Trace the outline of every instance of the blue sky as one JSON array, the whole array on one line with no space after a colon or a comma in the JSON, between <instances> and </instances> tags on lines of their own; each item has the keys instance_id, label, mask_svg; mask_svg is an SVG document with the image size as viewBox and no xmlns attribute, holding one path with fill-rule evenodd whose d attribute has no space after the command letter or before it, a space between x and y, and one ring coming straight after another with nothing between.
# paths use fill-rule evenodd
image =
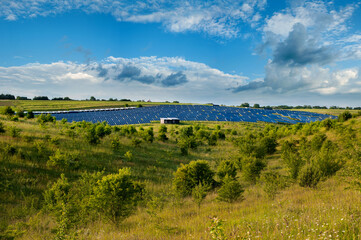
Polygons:
<instances>
[{"instance_id":1,"label":"blue sky","mask_svg":"<svg viewBox=\"0 0 361 240\"><path fill-rule=\"evenodd\" d=\"M256 103L263 105L302 105L306 104L315 105L361 106L361 7L359 1L304 1L300 0L274 1L259 0L228 1L224 0L204 1L195 0L191 1L149 0L144 1L74 0L23 0L14 1L2 0L0 6L0 92L29 97L44 95L51 97L68 96L75 99L83 99L92 96L99 98L129 98L134 100L171 101L202 103L212 102L220 104L237 105L243 102Z\"/></svg>"}]
</instances>

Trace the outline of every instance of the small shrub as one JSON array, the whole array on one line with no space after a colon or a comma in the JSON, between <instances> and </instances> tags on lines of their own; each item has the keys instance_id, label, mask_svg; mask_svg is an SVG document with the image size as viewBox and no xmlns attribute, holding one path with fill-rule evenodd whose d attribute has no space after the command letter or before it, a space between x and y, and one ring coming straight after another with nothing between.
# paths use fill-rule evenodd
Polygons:
<instances>
[{"instance_id":1,"label":"small shrub","mask_svg":"<svg viewBox=\"0 0 361 240\"><path fill-rule=\"evenodd\" d=\"M134 157L133 159L133 155L131 151L127 151L124 155L124 158L128 161L133 161Z\"/></svg>"},{"instance_id":2,"label":"small shrub","mask_svg":"<svg viewBox=\"0 0 361 240\"><path fill-rule=\"evenodd\" d=\"M112 150L116 152L119 151L119 150L121 146L120 142L118 138L115 138L111 140L111 146Z\"/></svg>"},{"instance_id":3,"label":"small shrub","mask_svg":"<svg viewBox=\"0 0 361 240\"><path fill-rule=\"evenodd\" d=\"M212 240L227 240L227 238L225 235L223 227L223 223L224 221L216 217L212 217L211 219L211 223L209 228L209 232Z\"/></svg>"},{"instance_id":4,"label":"small shrub","mask_svg":"<svg viewBox=\"0 0 361 240\"><path fill-rule=\"evenodd\" d=\"M167 141L168 139L167 135L163 132L161 132L160 134L159 132L158 139L158 140L163 141Z\"/></svg>"},{"instance_id":5,"label":"small shrub","mask_svg":"<svg viewBox=\"0 0 361 240\"><path fill-rule=\"evenodd\" d=\"M97 134L95 126L94 125L92 126L91 127L87 129L85 136L86 141L91 144L94 145L98 144L100 141L100 139L98 135Z\"/></svg>"},{"instance_id":6,"label":"small shrub","mask_svg":"<svg viewBox=\"0 0 361 240\"><path fill-rule=\"evenodd\" d=\"M9 116L13 116L15 113L13 109L9 106L7 106L3 108L2 113L3 114Z\"/></svg>"},{"instance_id":7,"label":"small shrub","mask_svg":"<svg viewBox=\"0 0 361 240\"><path fill-rule=\"evenodd\" d=\"M245 180L250 182L255 183L256 181L259 177L261 172L266 166L265 162L261 159L253 157L247 157L242 160L242 170L243 176L245 179Z\"/></svg>"},{"instance_id":8,"label":"small shrub","mask_svg":"<svg viewBox=\"0 0 361 240\"><path fill-rule=\"evenodd\" d=\"M66 153L64 154L61 153L59 149L55 152L55 154L51 156L50 156L48 162L47 160L47 165L50 167L57 167L64 170L67 169L75 169L79 167L79 163L76 157Z\"/></svg>"},{"instance_id":9,"label":"small shrub","mask_svg":"<svg viewBox=\"0 0 361 240\"><path fill-rule=\"evenodd\" d=\"M218 166L217 171L217 175L221 181L222 181L225 176L228 175L229 177L236 178L237 172L237 167L235 163L233 161L229 160L222 160Z\"/></svg>"},{"instance_id":10,"label":"small shrub","mask_svg":"<svg viewBox=\"0 0 361 240\"><path fill-rule=\"evenodd\" d=\"M16 122L20 121L19 120L18 116L13 116L13 118L12 116L10 120Z\"/></svg>"},{"instance_id":11,"label":"small shrub","mask_svg":"<svg viewBox=\"0 0 361 240\"><path fill-rule=\"evenodd\" d=\"M11 137L19 137L20 135L21 129L14 126L10 126L12 127L9 127L9 132Z\"/></svg>"},{"instance_id":12,"label":"small shrub","mask_svg":"<svg viewBox=\"0 0 361 240\"><path fill-rule=\"evenodd\" d=\"M188 164L184 165L182 163L175 173L175 177L173 180L173 185L175 190L179 195L184 197L191 195L194 187L200 184L207 186L213 187L215 182L213 178L215 173L211 170L207 161L201 160L192 161Z\"/></svg>"},{"instance_id":13,"label":"small shrub","mask_svg":"<svg viewBox=\"0 0 361 240\"><path fill-rule=\"evenodd\" d=\"M136 147L139 147L142 142L142 140L135 138L133 138L132 141L132 145Z\"/></svg>"},{"instance_id":14,"label":"small shrub","mask_svg":"<svg viewBox=\"0 0 361 240\"><path fill-rule=\"evenodd\" d=\"M9 156L11 156L15 155L17 150L16 149L15 147L9 144L7 144L4 148L4 153Z\"/></svg>"},{"instance_id":15,"label":"small shrub","mask_svg":"<svg viewBox=\"0 0 361 240\"><path fill-rule=\"evenodd\" d=\"M0 122L0 133L5 133L5 128L3 122Z\"/></svg>"},{"instance_id":16,"label":"small shrub","mask_svg":"<svg viewBox=\"0 0 361 240\"><path fill-rule=\"evenodd\" d=\"M270 199L274 199L275 197L279 192L279 191L285 187L286 187L286 182L278 172L270 170L270 171L263 172L261 175L260 180L263 184L263 189L264 191Z\"/></svg>"},{"instance_id":17,"label":"small shrub","mask_svg":"<svg viewBox=\"0 0 361 240\"><path fill-rule=\"evenodd\" d=\"M200 208L201 204L207 195L208 192L210 188L208 185L205 185L201 183L197 184L192 190L192 195L193 201L197 204L198 208L199 210Z\"/></svg>"},{"instance_id":18,"label":"small shrub","mask_svg":"<svg viewBox=\"0 0 361 240\"><path fill-rule=\"evenodd\" d=\"M341 122L343 122L347 121L347 120L352 118L352 114L348 111L345 111L338 116L338 120Z\"/></svg>"},{"instance_id":19,"label":"small shrub","mask_svg":"<svg viewBox=\"0 0 361 240\"><path fill-rule=\"evenodd\" d=\"M26 115L27 118L29 119L33 119L35 117L33 111L28 111Z\"/></svg>"},{"instance_id":20,"label":"small shrub","mask_svg":"<svg viewBox=\"0 0 361 240\"><path fill-rule=\"evenodd\" d=\"M16 112L16 115L20 118L24 118L25 116L25 114L23 110L20 110Z\"/></svg>"},{"instance_id":21,"label":"small shrub","mask_svg":"<svg viewBox=\"0 0 361 240\"><path fill-rule=\"evenodd\" d=\"M277 143L276 139L273 137L265 137L261 139L261 144L265 150L267 154L272 154L276 151Z\"/></svg>"},{"instance_id":22,"label":"small shrub","mask_svg":"<svg viewBox=\"0 0 361 240\"><path fill-rule=\"evenodd\" d=\"M223 182L222 186L218 189L217 194L218 192L217 200L232 203L238 200L242 200L242 194L244 190L239 182L235 179L227 175L223 178Z\"/></svg>"},{"instance_id":23,"label":"small shrub","mask_svg":"<svg viewBox=\"0 0 361 240\"><path fill-rule=\"evenodd\" d=\"M321 177L318 168L312 165L305 165L301 170L299 176L299 185L302 187L315 187L318 183L319 182Z\"/></svg>"}]
</instances>

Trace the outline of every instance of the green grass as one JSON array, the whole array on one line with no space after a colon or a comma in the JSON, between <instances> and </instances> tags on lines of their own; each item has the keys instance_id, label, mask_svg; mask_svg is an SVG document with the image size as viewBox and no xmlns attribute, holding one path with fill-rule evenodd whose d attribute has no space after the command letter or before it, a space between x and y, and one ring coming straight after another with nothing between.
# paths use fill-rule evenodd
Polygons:
<instances>
[{"instance_id":1,"label":"green grass","mask_svg":"<svg viewBox=\"0 0 361 240\"><path fill-rule=\"evenodd\" d=\"M54 218L42 210L43 204L43 192L64 173L72 183L84 172L94 172L104 170L106 174L117 172L119 168L130 167L136 178L145 183L149 193L165 198L164 206L151 215L145 204L140 205L136 213L117 226L104 220L99 219L77 228L77 239L210 239L209 228L212 216L216 216L224 221L223 226L224 232L228 239L361 239L361 193L349 183L358 179L350 175L345 176L347 167L351 167L354 160L349 144L353 145L357 151L361 152L361 118L353 119L343 123L337 123L338 128L327 130L316 123L304 125L314 132L306 136L303 130L296 132L292 126L260 123L208 122L184 122L180 125L168 125L168 141L143 142L137 147L133 145L131 137L121 136L116 131L104 137L98 145L90 145L85 141L83 129L75 128L76 137L72 138L68 134L72 124L50 123L41 126L34 120L22 119L18 122L13 122L0 115L0 121L4 123L6 132L0 134L0 234L14 235L18 239L54 239L53 230L56 226ZM304 135L309 139L318 132L323 132L334 142L338 144L339 152L346 152L350 155L344 155L345 167L335 175L322 182L314 189L300 187L296 182L292 182L284 189L280 190L274 199L268 198L259 180L255 185L242 180L242 171L237 174L245 189L244 200L230 204L216 201L216 191L212 191L202 204L200 210L191 198L179 199L174 197L171 190L173 174L181 163L185 164L198 159L207 160L214 170L222 159L236 159L240 157L239 149L232 143L233 139L251 132L261 132L270 125L279 134L278 143L291 139L298 140ZM216 146L209 146L205 140L197 149L190 150L190 154L186 156L181 155L177 143L180 135L175 133L183 127L196 125L214 132L218 125L226 134L226 140L218 140ZM47 159L58 149L78 156L80 164L79 169L65 170L47 166ZM272 169L285 176L289 173L280 156L280 145L275 153L266 157L267 166L265 170ZM75 108L94 107L99 102L73 102L63 103ZM157 138L160 123L152 123L143 125L135 125L137 129L153 127ZM111 140L115 137L119 137L121 145L117 151L111 150ZM9 130L12 126L21 129L20 136L10 137ZM48 110L49 105L25 105L36 110ZM11 156L4 151L8 145L15 147L16 153ZM132 152L134 160L128 161L123 155L128 151ZM57 106L54 100L53 110L64 105ZM23 101L27 102L40 104L40 101ZM237 131L236 135L231 134L232 129ZM352 132L356 136L349 138Z\"/></svg>"},{"instance_id":2,"label":"green grass","mask_svg":"<svg viewBox=\"0 0 361 240\"><path fill-rule=\"evenodd\" d=\"M52 100L0 100L0 106L12 106L18 109L23 109L29 111L29 110L38 111L47 111L64 110L85 109L104 108L108 108L125 107L126 103L131 107L135 107L139 104L144 106L159 105L166 105L181 104L179 103L152 102L140 102L118 101L94 101L76 100L72 101Z\"/></svg>"}]
</instances>

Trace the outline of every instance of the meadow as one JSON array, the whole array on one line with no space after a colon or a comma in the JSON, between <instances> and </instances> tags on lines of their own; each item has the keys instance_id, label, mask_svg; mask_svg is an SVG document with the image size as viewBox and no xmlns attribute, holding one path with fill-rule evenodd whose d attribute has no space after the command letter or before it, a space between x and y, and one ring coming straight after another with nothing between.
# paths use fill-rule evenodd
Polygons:
<instances>
[{"instance_id":1,"label":"meadow","mask_svg":"<svg viewBox=\"0 0 361 240\"><path fill-rule=\"evenodd\" d=\"M178 125L162 125L158 123L126 126L110 126L105 123L92 124L84 122L76 123L57 121L48 116L33 118L0 115L0 239L361 239L361 119L357 113L338 119L304 124L286 125L261 123L229 122L183 122ZM124 203L130 208L122 208L115 214L113 209L107 209L107 205L113 204L118 207L107 194L112 194L101 184L114 177L128 177L127 173L120 173L119 169L130 169L132 184L142 189L140 197ZM211 184L207 185L205 177L194 184L183 186L186 171L181 172L182 167L188 167L202 163L203 169L198 176L211 174ZM84 107L105 107L76 101L79 105L67 106L76 109ZM61 107L44 105L40 103L29 108L37 110ZM188 194L181 191L190 190Z\"/></svg>"}]
</instances>

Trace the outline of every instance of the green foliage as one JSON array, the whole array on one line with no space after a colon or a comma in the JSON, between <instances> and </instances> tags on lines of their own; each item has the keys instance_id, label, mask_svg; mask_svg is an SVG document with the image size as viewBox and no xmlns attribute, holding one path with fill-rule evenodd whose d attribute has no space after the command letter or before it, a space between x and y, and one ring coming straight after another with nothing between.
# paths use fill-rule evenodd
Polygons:
<instances>
[{"instance_id":1,"label":"green foliage","mask_svg":"<svg viewBox=\"0 0 361 240\"><path fill-rule=\"evenodd\" d=\"M139 147L142 142L142 140L135 138L133 138L132 141L132 145L136 147Z\"/></svg>"},{"instance_id":2,"label":"green foliage","mask_svg":"<svg viewBox=\"0 0 361 240\"><path fill-rule=\"evenodd\" d=\"M266 136L261 139L261 144L262 148L264 148L267 154L272 154L276 151L277 143L276 139L277 138L273 137Z\"/></svg>"},{"instance_id":3,"label":"green foliage","mask_svg":"<svg viewBox=\"0 0 361 240\"><path fill-rule=\"evenodd\" d=\"M314 165L307 164L302 168L300 172L298 182L299 180L299 185L302 187L315 187L318 183L320 181L321 175L317 167L313 166Z\"/></svg>"},{"instance_id":4,"label":"green foliage","mask_svg":"<svg viewBox=\"0 0 361 240\"><path fill-rule=\"evenodd\" d=\"M55 155L50 156L48 162L47 160L47 165L50 167L56 167L64 170L67 169L75 169L79 167L79 162L77 158L77 157L70 155L72 154L65 153L61 153L59 149L53 154Z\"/></svg>"},{"instance_id":5,"label":"green foliage","mask_svg":"<svg viewBox=\"0 0 361 240\"><path fill-rule=\"evenodd\" d=\"M17 151L15 147L9 144L7 144L4 148L4 154L8 156L12 156L16 154Z\"/></svg>"},{"instance_id":6,"label":"green foliage","mask_svg":"<svg viewBox=\"0 0 361 240\"><path fill-rule=\"evenodd\" d=\"M217 175L220 179L221 181L227 174L229 177L236 178L237 172L237 167L234 161L228 160L222 160L218 166L217 171Z\"/></svg>"},{"instance_id":7,"label":"green foliage","mask_svg":"<svg viewBox=\"0 0 361 240\"><path fill-rule=\"evenodd\" d=\"M336 120L333 120L329 118L326 119L321 122L321 126L326 128L326 130L329 130L335 128L336 122Z\"/></svg>"},{"instance_id":8,"label":"green foliage","mask_svg":"<svg viewBox=\"0 0 361 240\"><path fill-rule=\"evenodd\" d=\"M114 152L120 151L119 150L121 146L120 142L118 138L113 138L111 141L111 147Z\"/></svg>"},{"instance_id":9,"label":"green foliage","mask_svg":"<svg viewBox=\"0 0 361 240\"><path fill-rule=\"evenodd\" d=\"M129 169L125 168L119 170L119 173L105 176L99 181L94 189L94 193L93 200L94 205L99 212L109 219L114 223L118 223L118 222L123 220L132 214L133 214L139 202L143 199L144 193L144 185L134 180L134 178L131 174Z\"/></svg>"},{"instance_id":10,"label":"green foliage","mask_svg":"<svg viewBox=\"0 0 361 240\"><path fill-rule=\"evenodd\" d=\"M167 129L166 124L165 126L164 124L160 126L159 133L167 133Z\"/></svg>"},{"instance_id":11,"label":"green foliage","mask_svg":"<svg viewBox=\"0 0 361 240\"><path fill-rule=\"evenodd\" d=\"M7 106L3 108L1 113L8 116L12 116L16 113L15 112L10 106Z\"/></svg>"},{"instance_id":12,"label":"green foliage","mask_svg":"<svg viewBox=\"0 0 361 240\"><path fill-rule=\"evenodd\" d=\"M41 124L48 123L46 122L55 123L56 121L56 117L54 117L49 114L41 114L37 116L37 122Z\"/></svg>"},{"instance_id":13,"label":"green foliage","mask_svg":"<svg viewBox=\"0 0 361 240\"><path fill-rule=\"evenodd\" d=\"M220 201L231 203L242 199L242 194L244 190L241 185L237 180L227 175L223 178L222 186L218 189L217 193L218 193L217 199Z\"/></svg>"},{"instance_id":14,"label":"green foliage","mask_svg":"<svg viewBox=\"0 0 361 240\"><path fill-rule=\"evenodd\" d=\"M25 114L23 110L18 110L16 113L16 115L20 118L21 118L25 117Z\"/></svg>"},{"instance_id":15,"label":"green foliage","mask_svg":"<svg viewBox=\"0 0 361 240\"><path fill-rule=\"evenodd\" d=\"M158 140L163 141L167 141L168 139L167 135L163 132L160 132L158 136Z\"/></svg>"},{"instance_id":16,"label":"green foliage","mask_svg":"<svg viewBox=\"0 0 361 240\"><path fill-rule=\"evenodd\" d=\"M211 223L209 228L209 232L212 240L227 240L227 238L225 235L223 227L223 223L224 221L216 217L211 217Z\"/></svg>"},{"instance_id":17,"label":"green foliage","mask_svg":"<svg viewBox=\"0 0 361 240\"><path fill-rule=\"evenodd\" d=\"M286 141L282 144L281 155L281 157L284 162L288 168L291 178L296 179L300 170L305 163L300 156L300 155L296 147L296 142Z\"/></svg>"},{"instance_id":18,"label":"green foliage","mask_svg":"<svg viewBox=\"0 0 361 240\"><path fill-rule=\"evenodd\" d=\"M124 158L128 161L133 161L134 158L132 152L130 151L128 151L124 154Z\"/></svg>"},{"instance_id":19,"label":"green foliage","mask_svg":"<svg viewBox=\"0 0 361 240\"><path fill-rule=\"evenodd\" d=\"M327 136L323 133L319 133L315 135L314 136L311 141L310 143L313 150L320 150L324 142L327 138Z\"/></svg>"},{"instance_id":20,"label":"green foliage","mask_svg":"<svg viewBox=\"0 0 361 240\"><path fill-rule=\"evenodd\" d=\"M3 122L0 122L0 133L5 133L5 128Z\"/></svg>"},{"instance_id":21,"label":"green foliage","mask_svg":"<svg viewBox=\"0 0 361 240\"><path fill-rule=\"evenodd\" d=\"M8 128L9 132L11 137L18 137L20 136L20 132L22 131L21 129L14 126L12 126Z\"/></svg>"},{"instance_id":22,"label":"green foliage","mask_svg":"<svg viewBox=\"0 0 361 240\"><path fill-rule=\"evenodd\" d=\"M336 152L337 150L338 152L338 147L332 142L330 140L326 140L323 144L319 153L316 157L313 162L316 167L317 167L319 172L320 172L321 177L327 177L331 176L337 172L342 167L343 163L339 158Z\"/></svg>"},{"instance_id":23,"label":"green foliage","mask_svg":"<svg viewBox=\"0 0 361 240\"><path fill-rule=\"evenodd\" d=\"M209 136L208 140L208 144L209 146L213 146L217 145L217 135L214 133L213 133Z\"/></svg>"},{"instance_id":24,"label":"green foliage","mask_svg":"<svg viewBox=\"0 0 361 240\"><path fill-rule=\"evenodd\" d=\"M193 129L193 127L192 126L189 126L181 128L180 134L181 132L181 137L189 137L187 138L194 136Z\"/></svg>"},{"instance_id":25,"label":"green foliage","mask_svg":"<svg viewBox=\"0 0 361 240\"><path fill-rule=\"evenodd\" d=\"M100 142L100 138L97 133L96 130L96 128L94 124L93 126L89 127L86 132L85 137L86 141L91 144L94 145L98 144Z\"/></svg>"},{"instance_id":26,"label":"green foliage","mask_svg":"<svg viewBox=\"0 0 361 240\"><path fill-rule=\"evenodd\" d=\"M243 176L245 180L250 182L254 184L259 177L262 170L266 167L266 163L261 159L253 157L246 157L242 159L242 170Z\"/></svg>"},{"instance_id":27,"label":"green foliage","mask_svg":"<svg viewBox=\"0 0 361 240\"><path fill-rule=\"evenodd\" d=\"M183 164L178 168L174 175L173 184L176 193L183 197L191 195L193 190L197 185L201 184L213 188L215 182L213 178L215 173L211 170L207 161L201 160L193 161L185 165Z\"/></svg>"},{"instance_id":28,"label":"green foliage","mask_svg":"<svg viewBox=\"0 0 361 240\"><path fill-rule=\"evenodd\" d=\"M33 110L32 112L31 110L27 112L26 117L29 119L33 119L35 116L33 112Z\"/></svg>"},{"instance_id":29,"label":"green foliage","mask_svg":"<svg viewBox=\"0 0 361 240\"><path fill-rule=\"evenodd\" d=\"M193 201L197 204L198 208L199 210L201 205L201 204L207 195L208 191L210 190L210 186L200 183L199 184L195 186L192 190L192 195Z\"/></svg>"},{"instance_id":30,"label":"green foliage","mask_svg":"<svg viewBox=\"0 0 361 240\"><path fill-rule=\"evenodd\" d=\"M266 171L261 174L260 180L263 184L263 189L265 193L266 193L268 198L273 199L274 199L281 189L285 188L287 184L284 178L278 172L271 170L267 171Z\"/></svg>"},{"instance_id":31,"label":"green foliage","mask_svg":"<svg viewBox=\"0 0 361 240\"><path fill-rule=\"evenodd\" d=\"M348 111L345 111L338 116L338 121L343 122L347 121L347 120L352 118L352 114Z\"/></svg>"}]
</instances>

